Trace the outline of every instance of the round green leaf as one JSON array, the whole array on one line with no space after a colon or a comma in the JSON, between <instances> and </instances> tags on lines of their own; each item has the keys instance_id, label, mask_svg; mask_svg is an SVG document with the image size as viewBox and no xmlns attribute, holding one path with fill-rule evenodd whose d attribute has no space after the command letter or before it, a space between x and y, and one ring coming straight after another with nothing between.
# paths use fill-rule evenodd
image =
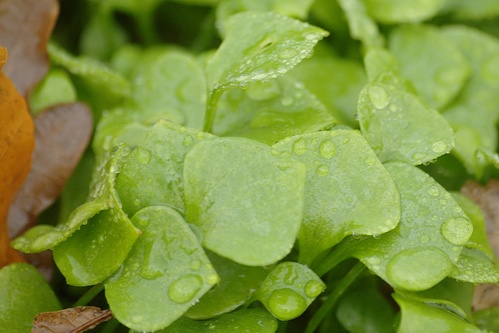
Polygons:
<instances>
[{"instance_id":1,"label":"round green leaf","mask_svg":"<svg viewBox=\"0 0 499 333\"><path fill-rule=\"evenodd\" d=\"M347 235L378 235L395 228L400 219L399 194L392 179L360 133L352 130L335 130L290 137L273 146L276 151L289 153L293 158L307 166L307 178L305 186L305 215L298 237L300 248L300 261L310 264L316 256L335 245Z\"/></svg>"},{"instance_id":2,"label":"round green leaf","mask_svg":"<svg viewBox=\"0 0 499 333\"><path fill-rule=\"evenodd\" d=\"M214 252L244 265L257 266L271 264L281 259L291 251L303 216L305 169L303 165L285 156L274 156L269 146L244 138L215 138L200 142L187 153L184 163L184 182L186 213L186 220L196 225L203 235L203 245Z\"/></svg>"},{"instance_id":3,"label":"round green leaf","mask_svg":"<svg viewBox=\"0 0 499 333\"><path fill-rule=\"evenodd\" d=\"M45 279L33 266L27 264L14 263L0 269L0 326L2 331L12 333L23 333L30 332L35 316L41 312L56 311L61 309L61 305Z\"/></svg>"},{"instance_id":4,"label":"round green leaf","mask_svg":"<svg viewBox=\"0 0 499 333\"><path fill-rule=\"evenodd\" d=\"M130 219L143 233L134 245L122 267L117 273L105 282L105 294L114 316L122 323L128 327L139 331L155 331L165 328L187 311L205 293L220 279L205 254L195 235L179 214L171 208L159 206L150 206L139 211Z\"/></svg>"}]
</instances>

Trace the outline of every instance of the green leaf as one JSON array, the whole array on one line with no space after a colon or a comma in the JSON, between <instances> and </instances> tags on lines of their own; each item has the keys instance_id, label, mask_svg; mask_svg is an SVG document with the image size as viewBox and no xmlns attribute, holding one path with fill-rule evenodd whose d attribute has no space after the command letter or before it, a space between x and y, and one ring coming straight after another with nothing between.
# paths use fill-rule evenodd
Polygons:
<instances>
[{"instance_id":1,"label":"green leaf","mask_svg":"<svg viewBox=\"0 0 499 333\"><path fill-rule=\"evenodd\" d=\"M426 174L415 167L402 163L389 163L385 166L397 185L401 198L401 221L395 229L376 238L366 238L361 240L349 239L350 245L356 248L351 250L353 256L359 258L365 265L395 288L416 291L424 290L432 287L452 273L454 265L456 265L463 247L472 235L473 229L472 223L447 191Z\"/></svg>"},{"instance_id":2,"label":"green leaf","mask_svg":"<svg viewBox=\"0 0 499 333\"><path fill-rule=\"evenodd\" d=\"M339 0L339 3L344 12L347 19L351 37L362 42L365 47L379 47L383 46L384 42L383 36L380 33L376 24L367 13L365 5L362 0Z\"/></svg>"},{"instance_id":3,"label":"green leaf","mask_svg":"<svg viewBox=\"0 0 499 333\"><path fill-rule=\"evenodd\" d=\"M336 130L291 137L278 143L274 147L276 151L289 153L296 160L307 166L307 178L305 188L305 208L304 219L298 237L300 248L300 262L310 264L317 255L335 245L348 235L378 235L395 228L399 221L400 216L398 192L393 181L359 132L350 130Z\"/></svg>"},{"instance_id":4,"label":"green leaf","mask_svg":"<svg viewBox=\"0 0 499 333\"><path fill-rule=\"evenodd\" d=\"M288 157L274 156L269 146L244 138L215 138L200 142L187 153L184 163L184 183L186 214L186 220L199 228L203 235L203 245L211 251L244 265L256 266L272 264L289 253L294 243L303 215L305 172L304 166Z\"/></svg>"},{"instance_id":5,"label":"green leaf","mask_svg":"<svg viewBox=\"0 0 499 333\"><path fill-rule=\"evenodd\" d=\"M232 88L224 94L219 102L213 133L222 136L238 136L250 138L270 145L289 136L317 131L334 124L335 120L326 110L323 104L300 83L289 78L285 77L270 81L253 83L243 90L239 88Z\"/></svg>"},{"instance_id":6,"label":"green leaf","mask_svg":"<svg viewBox=\"0 0 499 333\"><path fill-rule=\"evenodd\" d=\"M256 308L245 309L222 315L213 319L201 321L197 321L182 317L167 328L156 333L211 333L215 331L218 333L272 333L276 332L278 325L278 321L268 313L265 309Z\"/></svg>"},{"instance_id":7,"label":"green leaf","mask_svg":"<svg viewBox=\"0 0 499 333\"><path fill-rule=\"evenodd\" d=\"M45 279L33 266L22 263L14 263L0 269L0 325L3 331L11 333L23 333L30 332L35 316L42 312L61 310L61 305Z\"/></svg>"},{"instance_id":8,"label":"green leaf","mask_svg":"<svg viewBox=\"0 0 499 333\"><path fill-rule=\"evenodd\" d=\"M270 12L244 12L231 16L227 21L227 36L211 59L209 60L207 69L208 85L210 90L223 89L233 86L242 86L252 82L267 80L283 75L305 58L311 56L313 47L317 42L328 34L326 31L294 19Z\"/></svg>"},{"instance_id":9,"label":"green leaf","mask_svg":"<svg viewBox=\"0 0 499 333\"><path fill-rule=\"evenodd\" d=\"M455 0L451 1L446 1L444 9L451 12L452 16L462 20L472 20L491 19L495 17L499 16L499 3L494 0L476 0L472 2L465 0Z\"/></svg>"},{"instance_id":10,"label":"green leaf","mask_svg":"<svg viewBox=\"0 0 499 333\"><path fill-rule=\"evenodd\" d=\"M35 114L47 107L57 104L76 101L77 97L75 88L69 76L65 71L58 69L52 69L47 73L43 79L29 95L29 101L30 111Z\"/></svg>"},{"instance_id":11,"label":"green leaf","mask_svg":"<svg viewBox=\"0 0 499 333\"><path fill-rule=\"evenodd\" d=\"M327 110L339 123L354 127L358 127L358 123L355 118L356 108L359 93L366 83L366 78L365 71L359 63L349 59L345 59L331 56L323 56L315 55L314 57L305 60L288 73L290 76L303 83L307 89L311 92L326 106Z\"/></svg>"},{"instance_id":12,"label":"green leaf","mask_svg":"<svg viewBox=\"0 0 499 333\"><path fill-rule=\"evenodd\" d=\"M378 21L386 24L403 23L407 22L412 23L423 21L431 18L436 15L446 2L446 0L431 0L411 2L392 0L362 0L371 16Z\"/></svg>"},{"instance_id":13,"label":"green leaf","mask_svg":"<svg viewBox=\"0 0 499 333\"><path fill-rule=\"evenodd\" d=\"M478 333L482 332L480 329L452 313L447 311L444 309L431 306L423 303L408 299L395 293L393 297L400 307L401 309L401 321L399 326L397 332L402 333L422 332L427 331L430 327L432 332L449 332Z\"/></svg>"},{"instance_id":14,"label":"green leaf","mask_svg":"<svg viewBox=\"0 0 499 333\"><path fill-rule=\"evenodd\" d=\"M446 38L454 43L469 61L472 73L469 81L457 99L444 114L455 131L456 135L456 146L453 152L465 166L469 172L475 174L479 179L483 176L485 168L490 162L486 159L482 159L476 154L479 149L489 150L495 152L497 147L497 130L494 125L499 118L499 103L496 97L496 93L499 86L497 79L497 73L499 73L499 39L471 28L455 26L442 29Z\"/></svg>"},{"instance_id":15,"label":"green leaf","mask_svg":"<svg viewBox=\"0 0 499 333\"><path fill-rule=\"evenodd\" d=\"M354 290L343 297L339 302L336 312L336 316L343 327L352 333L363 333L367 332L374 333L385 333L394 332L393 325L395 314L392 306L376 287L372 285L360 289Z\"/></svg>"},{"instance_id":16,"label":"green leaf","mask_svg":"<svg viewBox=\"0 0 499 333\"><path fill-rule=\"evenodd\" d=\"M392 73L387 72L376 81L367 85L360 93L358 107L358 117L362 133L382 162L400 161L415 165L429 162L442 155L449 152L454 145L454 134L448 123L436 110L429 108L415 95L405 89L402 85L399 77Z\"/></svg>"},{"instance_id":17,"label":"green leaf","mask_svg":"<svg viewBox=\"0 0 499 333\"><path fill-rule=\"evenodd\" d=\"M165 328L177 319L219 280L218 276L200 245L195 235L179 214L171 208L159 206L152 206L140 210L132 218L132 222L144 232L134 245L122 268L113 276L105 282L105 294L114 316L127 327L140 331L156 331Z\"/></svg>"},{"instance_id":18,"label":"green leaf","mask_svg":"<svg viewBox=\"0 0 499 333\"><path fill-rule=\"evenodd\" d=\"M116 189L120 196L124 211L131 216L142 208L153 205L166 205L174 208L181 212L185 212L183 193L183 167L185 155L191 147L201 140L212 137L210 134L176 125L166 121L160 120L155 125L144 137L141 144L132 152L124 164L116 180Z\"/></svg>"},{"instance_id":19,"label":"green leaf","mask_svg":"<svg viewBox=\"0 0 499 333\"><path fill-rule=\"evenodd\" d=\"M467 61L456 46L436 27L420 25L413 25L409 26L402 26L391 32L389 42L389 47L400 64L400 70L402 75L413 83L419 94L429 106L440 110L455 98L468 80L470 73L470 69Z\"/></svg>"},{"instance_id":20,"label":"green leaf","mask_svg":"<svg viewBox=\"0 0 499 333\"><path fill-rule=\"evenodd\" d=\"M429 289L417 292L413 292L402 290L396 290L397 294L409 299L430 305L434 307L441 308L453 313L465 320L471 321L471 305L473 297L473 292L474 286L470 283L464 283L450 278L446 278L441 282Z\"/></svg>"},{"instance_id":21,"label":"green leaf","mask_svg":"<svg viewBox=\"0 0 499 333\"><path fill-rule=\"evenodd\" d=\"M479 206L470 199L464 195L456 192L451 193L453 198L460 206L473 223L473 233L470 238L468 242L466 243L466 247L471 248L475 248L481 251L487 255L492 261L495 256L492 248L489 242L486 231L486 225L484 216Z\"/></svg>"},{"instance_id":22,"label":"green leaf","mask_svg":"<svg viewBox=\"0 0 499 333\"><path fill-rule=\"evenodd\" d=\"M220 282L206 293L199 301L186 312L185 316L192 319L207 319L215 317L234 310L247 302L260 285L269 272L269 269L264 267L254 267L241 265L208 251L207 255L220 277Z\"/></svg>"},{"instance_id":23,"label":"green leaf","mask_svg":"<svg viewBox=\"0 0 499 333\"><path fill-rule=\"evenodd\" d=\"M277 265L268 275L259 288L256 294L256 298L262 302L267 309L273 316L282 321L287 321L296 318L301 315L314 300L318 296L323 292L326 286L316 274L306 266L293 262L284 262Z\"/></svg>"},{"instance_id":24,"label":"green leaf","mask_svg":"<svg viewBox=\"0 0 499 333\"><path fill-rule=\"evenodd\" d=\"M499 307L494 307L492 308L486 309L473 313L473 317L478 327L488 332L494 332L499 331Z\"/></svg>"},{"instance_id":25,"label":"green leaf","mask_svg":"<svg viewBox=\"0 0 499 333\"><path fill-rule=\"evenodd\" d=\"M129 150L125 147L121 147L114 153L109 153L102 157L96 168L91 185L90 195L87 202L81 205L74 210L66 221L55 226L43 225L38 225L30 229L24 234L13 241L12 246L21 251L28 253L40 252L48 249L52 249L56 246L70 237L93 217L106 210L111 210L111 214L120 218L126 226L127 223L126 218L121 211L121 205L114 189L116 174L118 173L124 158L129 154ZM125 227L128 231L129 227Z\"/></svg>"},{"instance_id":26,"label":"green leaf","mask_svg":"<svg viewBox=\"0 0 499 333\"><path fill-rule=\"evenodd\" d=\"M477 249L464 248L454 270L451 275L454 278L460 281L469 282L477 284L484 283L499 283L499 268L497 264L481 251Z\"/></svg>"},{"instance_id":27,"label":"green leaf","mask_svg":"<svg viewBox=\"0 0 499 333\"><path fill-rule=\"evenodd\" d=\"M129 91L130 87L128 82L121 76L102 63L90 57L79 56L77 57L72 55L59 46L53 43L49 43L47 46L47 50L53 63L66 69L72 74L80 77L96 87L96 89L102 89L102 91L117 97L124 97Z\"/></svg>"}]
</instances>

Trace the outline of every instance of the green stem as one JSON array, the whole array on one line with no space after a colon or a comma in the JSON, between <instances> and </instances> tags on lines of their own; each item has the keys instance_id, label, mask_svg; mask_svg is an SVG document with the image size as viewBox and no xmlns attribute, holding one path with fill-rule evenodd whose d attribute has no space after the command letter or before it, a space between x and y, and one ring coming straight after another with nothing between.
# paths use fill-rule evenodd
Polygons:
<instances>
[{"instance_id":1,"label":"green stem","mask_svg":"<svg viewBox=\"0 0 499 333\"><path fill-rule=\"evenodd\" d=\"M88 305L87 304L94 298L104 289L104 285L102 284L97 284L92 287L85 293L74 303L72 307Z\"/></svg>"},{"instance_id":2,"label":"green stem","mask_svg":"<svg viewBox=\"0 0 499 333\"><path fill-rule=\"evenodd\" d=\"M335 267L340 263L351 256L350 253L351 253L349 244L344 242L339 244L330 252L326 256L320 260L317 260L312 263L311 268L318 276L322 276Z\"/></svg>"},{"instance_id":3,"label":"green stem","mask_svg":"<svg viewBox=\"0 0 499 333\"><path fill-rule=\"evenodd\" d=\"M209 94L207 103L206 108L205 118L203 130L205 132L211 133L213 129L213 126L216 114L216 107L221 96L224 90L220 88L211 91Z\"/></svg>"},{"instance_id":4,"label":"green stem","mask_svg":"<svg viewBox=\"0 0 499 333\"><path fill-rule=\"evenodd\" d=\"M365 266L360 262L358 262L338 283L335 288L330 294L326 300L318 310L314 314L310 321L309 321L306 329L304 333L312 333L316 331L322 321L334 308L338 300L344 293L348 288L358 277L365 269Z\"/></svg>"}]
</instances>

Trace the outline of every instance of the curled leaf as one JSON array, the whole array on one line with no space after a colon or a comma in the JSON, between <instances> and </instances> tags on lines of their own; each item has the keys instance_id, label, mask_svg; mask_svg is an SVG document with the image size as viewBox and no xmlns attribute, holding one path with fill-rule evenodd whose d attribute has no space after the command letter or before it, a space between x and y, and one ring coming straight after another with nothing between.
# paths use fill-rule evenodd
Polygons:
<instances>
[{"instance_id":1,"label":"curled leaf","mask_svg":"<svg viewBox=\"0 0 499 333\"><path fill-rule=\"evenodd\" d=\"M5 0L0 2L0 39L3 46L8 48L11 56L15 61L9 62L5 67L4 73L9 76L20 93L25 96L36 83L41 80L47 71L49 66L49 61L46 49L47 42L55 24L59 11L59 1L55 0Z\"/></svg>"},{"instance_id":2,"label":"curled leaf","mask_svg":"<svg viewBox=\"0 0 499 333\"><path fill-rule=\"evenodd\" d=\"M15 251L10 248L7 229L7 219L10 202L29 171L34 144L33 123L31 116L28 112L25 100L16 89L14 85L2 71L0 74L0 184L2 184L0 191L0 268L11 262L22 261L21 257ZM0 47L0 68L4 65L7 59L7 49Z\"/></svg>"},{"instance_id":3,"label":"curled leaf","mask_svg":"<svg viewBox=\"0 0 499 333\"><path fill-rule=\"evenodd\" d=\"M109 309L103 310L97 307L91 306L78 306L80 307L70 308L52 312L43 312L36 316L31 333L61 333L65 332L80 333L91 329L95 327L99 324L112 318L112 314Z\"/></svg>"}]
</instances>

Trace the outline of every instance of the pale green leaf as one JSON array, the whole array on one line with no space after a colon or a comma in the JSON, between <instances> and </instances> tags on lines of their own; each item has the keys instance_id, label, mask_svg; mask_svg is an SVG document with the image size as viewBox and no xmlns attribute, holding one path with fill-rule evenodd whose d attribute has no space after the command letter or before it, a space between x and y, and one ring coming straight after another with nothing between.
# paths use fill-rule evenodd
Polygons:
<instances>
[{"instance_id":1,"label":"pale green leaf","mask_svg":"<svg viewBox=\"0 0 499 333\"><path fill-rule=\"evenodd\" d=\"M410 1L388 0L361 0L364 2L368 12L375 19L380 22L389 24L411 22L411 23L420 22L431 18L436 15L446 2L446 0L426 0Z\"/></svg>"}]
</instances>

